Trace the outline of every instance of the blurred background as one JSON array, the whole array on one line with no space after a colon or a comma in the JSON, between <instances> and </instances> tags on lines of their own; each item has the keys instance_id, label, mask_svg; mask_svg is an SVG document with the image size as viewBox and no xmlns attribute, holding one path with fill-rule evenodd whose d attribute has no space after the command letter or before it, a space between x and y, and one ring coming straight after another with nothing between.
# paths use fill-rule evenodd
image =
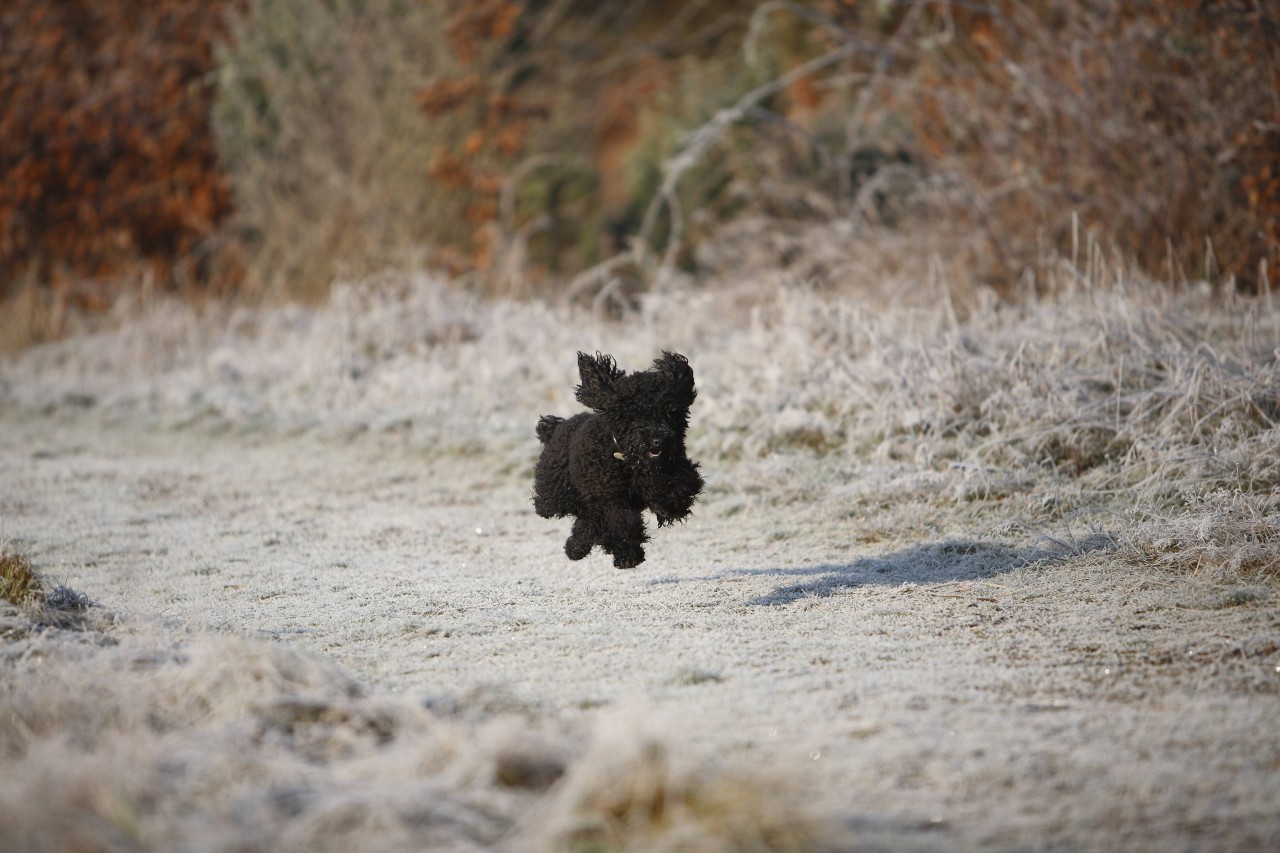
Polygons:
<instances>
[{"instance_id":1,"label":"blurred background","mask_svg":"<svg viewBox=\"0 0 1280 853\"><path fill-rule=\"evenodd\" d=\"M953 288L988 288L1009 298L1045 286L1044 269L1088 245L1173 285L1193 279L1251 293L1271 287L1280 253L1280 7L1265 0L1089 2L589 0L6 0L0 12L0 348L10 352L61 334L123 301L170 293L195 302L230 299L249 304L324 300L333 284L390 267L428 268L485 297L590 301L618 314L645 291L679 282L703 287L767 267L822 288L858 287L873 279L940 280Z\"/></svg>"}]
</instances>

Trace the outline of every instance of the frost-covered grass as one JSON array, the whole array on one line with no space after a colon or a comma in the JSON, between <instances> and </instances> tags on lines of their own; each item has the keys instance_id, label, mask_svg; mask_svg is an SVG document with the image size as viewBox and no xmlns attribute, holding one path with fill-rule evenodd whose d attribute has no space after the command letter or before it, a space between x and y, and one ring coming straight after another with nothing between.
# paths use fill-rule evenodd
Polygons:
<instances>
[{"instance_id":1,"label":"frost-covered grass","mask_svg":"<svg viewBox=\"0 0 1280 853\"><path fill-rule=\"evenodd\" d=\"M877 507L887 519L904 500L924 501L971 524L1061 525L1086 513L1128 546L1132 556L1203 570L1275 573L1270 549L1280 502L1280 313L1269 299L1249 299L1203 287L1180 289L1100 268L1089 276L1067 269L1048 295L1008 302L979 291L959 301L938 288L902 286L912 298L891 299L760 280L648 295L636 313L620 321L540 302L485 301L423 274L387 274L339 287L327 307L256 311L159 304L117 330L34 349L2 368L0 399L27 407L93 406L110 417L139 417L167 425L200 424L240 429L394 436L426 453L469 454L523 477L537 452L532 427L539 414L574 410L575 350L610 352L628 369L643 369L662 348L684 352L695 366L699 391L690 439L692 453L706 461L711 489L747 500L787 500L819 491L830 505L854 515ZM1242 513L1252 520L1218 525Z\"/></svg>"},{"instance_id":2,"label":"frost-covered grass","mask_svg":"<svg viewBox=\"0 0 1280 853\"><path fill-rule=\"evenodd\" d=\"M67 531L48 525L57 553L107 585L147 578L138 600L199 609L219 600L230 631L314 629L283 646L122 618L47 619L17 606L0 610L1 849L224 849L844 850L830 819L863 811L830 791L818 817L795 770L697 760L680 738L698 711L714 731L703 740L757 756L761 720L819 728L842 783L897 816L948 805L958 836L1021 846L1050 837L1069 847L1122 836L1131 850L1196 830L1266 847L1275 739L1257 735L1275 689L1275 648L1266 611L1280 576L1280 314L1268 301L1067 270L1049 294L1015 301L918 288L897 299L760 279L650 295L625 321L543 303L484 301L425 275L389 274L338 288L328 306L261 311L155 303L115 330L35 348L0 367L0 402L31 437L74 417L76 430L42 448L4 447L17 491L0 493L0 509L36 525L56 500L124 500ZM708 496L681 546L697 554L624 579L564 561L525 501L538 414L571 412L576 349L610 351L625 369L643 368L664 347L688 354L700 388L689 442L709 478ZM558 705L515 710L450 692L443 701L377 692L334 664L299 650L306 645L416 667L407 682L431 691L461 666L483 678L546 677L545 660L577 659L595 682L547 689ZM126 477L129 460L105 466L123 434L209 455ZM605 713L579 697L614 702L625 677L648 678L678 718L662 720L619 701ZM435 489L471 503L434 527L411 520ZM293 460L270 476L199 476L242 455L254 469ZM98 425L112 421L110 442L63 468ZM917 840L932 829L866 823L855 830ZM364 610L345 584L366 585L380 607ZM76 476L98 477L97 490L67 491ZM399 465L428 463L402 483ZM434 469L462 482L433 483Z\"/></svg>"},{"instance_id":3,"label":"frost-covered grass","mask_svg":"<svg viewBox=\"0 0 1280 853\"><path fill-rule=\"evenodd\" d=\"M614 711L585 733L551 722L500 715L480 721L441 714L412 699L368 692L350 674L328 661L273 644L205 635L178 636L137 621L114 631L36 632L7 643L0 694L0 754L8 770L0 781L0 846L7 850L408 850L413 849L805 851L832 849L838 838L832 826L811 814L786 786L764 774L712 768L682 759L668 721L646 718L636 707Z\"/></svg>"}]
</instances>

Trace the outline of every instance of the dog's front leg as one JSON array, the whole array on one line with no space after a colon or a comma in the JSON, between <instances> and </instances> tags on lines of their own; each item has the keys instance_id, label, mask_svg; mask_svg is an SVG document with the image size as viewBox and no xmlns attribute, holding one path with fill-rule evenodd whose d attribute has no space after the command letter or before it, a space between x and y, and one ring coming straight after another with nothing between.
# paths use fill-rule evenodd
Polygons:
<instances>
[{"instance_id":1,"label":"dog's front leg","mask_svg":"<svg viewBox=\"0 0 1280 853\"><path fill-rule=\"evenodd\" d=\"M575 518L571 533L565 544L565 552L568 558L575 561L585 558L590 552L598 540L598 532L594 530L589 518L584 515Z\"/></svg>"},{"instance_id":2,"label":"dog's front leg","mask_svg":"<svg viewBox=\"0 0 1280 853\"><path fill-rule=\"evenodd\" d=\"M660 472L653 472L639 483L644 501L657 518L660 527L668 526L687 517L704 484L696 463L683 459L680 464L676 464Z\"/></svg>"},{"instance_id":3,"label":"dog's front leg","mask_svg":"<svg viewBox=\"0 0 1280 853\"><path fill-rule=\"evenodd\" d=\"M645 555L643 544L648 538L643 519L639 511L617 505L608 505L600 509L604 535L601 543L605 551L613 555L615 568L622 569L634 568L644 561Z\"/></svg>"}]
</instances>

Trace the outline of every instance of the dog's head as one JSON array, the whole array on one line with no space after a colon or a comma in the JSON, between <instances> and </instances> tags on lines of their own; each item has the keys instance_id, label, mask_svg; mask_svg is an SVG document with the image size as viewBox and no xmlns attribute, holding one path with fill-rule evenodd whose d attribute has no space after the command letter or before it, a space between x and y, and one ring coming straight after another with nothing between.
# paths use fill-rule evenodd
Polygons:
<instances>
[{"instance_id":1,"label":"dog's head","mask_svg":"<svg viewBox=\"0 0 1280 853\"><path fill-rule=\"evenodd\" d=\"M664 352L649 370L628 374L618 368L612 357L598 353L592 356L579 352L578 359L581 382L575 393L580 402L608 420L615 445L614 456L631 465L659 465L676 454L683 455L683 443L688 424L689 410L696 397L693 372L686 358L678 353Z\"/></svg>"}]
</instances>

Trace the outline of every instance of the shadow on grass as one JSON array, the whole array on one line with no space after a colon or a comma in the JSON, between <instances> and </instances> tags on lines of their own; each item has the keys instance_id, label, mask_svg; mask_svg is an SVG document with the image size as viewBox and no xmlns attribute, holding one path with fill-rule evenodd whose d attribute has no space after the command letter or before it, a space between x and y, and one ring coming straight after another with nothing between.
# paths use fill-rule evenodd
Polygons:
<instances>
[{"instance_id":1,"label":"shadow on grass","mask_svg":"<svg viewBox=\"0 0 1280 853\"><path fill-rule=\"evenodd\" d=\"M797 580L782 585L770 592L747 600L747 605L760 606L784 605L804 598L832 596L846 589L872 585L935 584L957 581L986 579L1014 569L1038 563L1048 563L1100 550L1114 549L1117 543L1109 536L1098 534L1073 543L1055 542L1055 547L1047 549L1041 546L1017 548L997 543L974 541L951 541L916 545L890 554L863 557L846 564L826 563L812 566L730 570L707 578L714 579L748 576L791 577Z\"/></svg>"}]
</instances>

